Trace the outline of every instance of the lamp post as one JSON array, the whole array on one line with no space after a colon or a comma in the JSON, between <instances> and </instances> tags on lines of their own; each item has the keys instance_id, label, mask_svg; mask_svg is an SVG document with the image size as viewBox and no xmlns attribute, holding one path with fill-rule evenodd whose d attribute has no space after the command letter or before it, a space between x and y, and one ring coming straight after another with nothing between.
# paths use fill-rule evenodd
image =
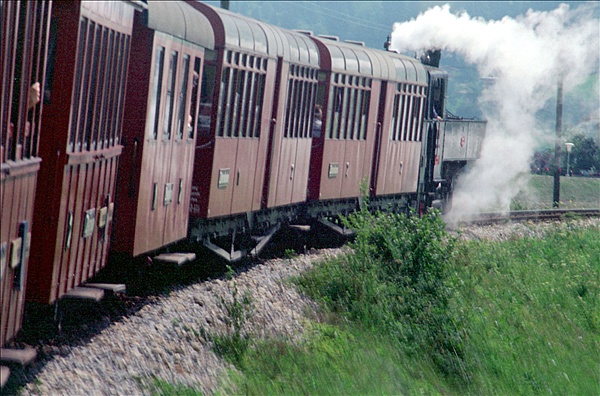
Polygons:
<instances>
[{"instance_id":1,"label":"lamp post","mask_svg":"<svg viewBox=\"0 0 600 396\"><path fill-rule=\"evenodd\" d=\"M570 176L570 153L575 144L568 142L564 144L565 145L567 153L567 171L566 175L567 177Z\"/></svg>"}]
</instances>

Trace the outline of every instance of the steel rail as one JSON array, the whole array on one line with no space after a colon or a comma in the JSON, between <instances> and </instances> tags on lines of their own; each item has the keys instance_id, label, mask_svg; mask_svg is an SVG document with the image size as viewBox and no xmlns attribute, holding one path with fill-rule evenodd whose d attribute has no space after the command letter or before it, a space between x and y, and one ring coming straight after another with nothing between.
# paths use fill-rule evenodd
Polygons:
<instances>
[{"instance_id":1,"label":"steel rail","mask_svg":"<svg viewBox=\"0 0 600 396\"><path fill-rule=\"evenodd\" d=\"M600 217L600 209L546 209L542 210L523 210L504 212L496 212L480 213L467 216L458 223L462 224L467 224L486 225L505 222L536 221L563 220L573 218Z\"/></svg>"}]
</instances>

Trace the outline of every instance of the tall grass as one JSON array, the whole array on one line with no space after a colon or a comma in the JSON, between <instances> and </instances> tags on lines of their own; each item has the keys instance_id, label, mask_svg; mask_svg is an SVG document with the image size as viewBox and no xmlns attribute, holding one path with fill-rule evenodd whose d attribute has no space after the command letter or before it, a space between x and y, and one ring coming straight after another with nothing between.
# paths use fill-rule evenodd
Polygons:
<instances>
[{"instance_id":1,"label":"tall grass","mask_svg":"<svg viewBox=\"0 0 600 396\"><path fill-rule=\"evenodd\" d=\"M466 313L469 337L468 348L469 361L473 364L473 383L471 388L482 394L532 394L536 393L586 395L600 395L600 237L598 228L585 230L567 228L556 228L542 239L527 238L502 242L471 242L464 245L454 267L458 291L454 307Z\"/></svg>"}]
</instances>

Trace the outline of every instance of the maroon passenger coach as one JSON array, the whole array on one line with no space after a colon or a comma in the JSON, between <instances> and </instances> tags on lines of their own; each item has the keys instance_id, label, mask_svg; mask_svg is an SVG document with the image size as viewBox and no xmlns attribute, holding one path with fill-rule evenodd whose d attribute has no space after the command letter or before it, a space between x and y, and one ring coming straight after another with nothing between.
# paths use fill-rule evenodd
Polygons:
<instances>
[{"instance_id":1,"label":"maroon passenger coach","mask_svg":"<svg viewBox=\"0 0 600 396\"><path fill-rule=\"evenodd\" d=\"M50 1L33 2L27 1L4 1L1 8L2 17L0 51L0 127L1 131L0 150L1 176L0 183L1 198L0 211L0 309L1 313L0 346L11 340L21 328L25 293L25 283L28 267L34 199L41 160L38 147L41 134L42 99L44 92L44 72L46 67L47 51L51 5Z\"/></svg>"},{"instance_id":2,"label":"maroon passenger coach","mask_svg":"<svg viewBox=\"0 0 600 396\"><path fill-rule=\"evenodd\" d=\"M121 133L125 90L134 12L138 2L98 2L62 1L53 3L50 45L57 49L48 64L42 131L39 142L39 154L43 161L40 171L34 211L34 223L31 248L30 267L27 283L27 299L47 304L53 302L97 273L106 264L112 225L117 167L122 148Z\"/></svg>"},{"instance_id":3,"label":"maroon passenger coach","mask_svg":"<svg viewBox=\"0 0 600 396\"><path fill-rule=\"evenodd\" d=\"M206 18L203 28L212 41L207 47L201 93L198 128L198 137L190 211L192 222L191 236L217 252L223 252L208 240L213 236L234 235L238 231L245 232L251 229L280 223L281 208L305 201L310 159L310 151L313 117L317 91L319 56L315 43L303 34L280 28L200 3L188 2Z\"/></svg>"},{"instance_id":4,"label":"maroon passenger coach","mask_svg":"<svg viewBox=\"0 0 600 396\"><path fill-rule=\"evenodd\" d=\"M135 256L166 246L187 236L193 164L195 158L199 97L205 46L209 44L209 39L203 28L206 23L205 18L185 2L149 2L147 10L135 17L123 133L124 150L121 161L116 210L120 223L114 231L113 250Z\"/></svg>"}]
</instances>

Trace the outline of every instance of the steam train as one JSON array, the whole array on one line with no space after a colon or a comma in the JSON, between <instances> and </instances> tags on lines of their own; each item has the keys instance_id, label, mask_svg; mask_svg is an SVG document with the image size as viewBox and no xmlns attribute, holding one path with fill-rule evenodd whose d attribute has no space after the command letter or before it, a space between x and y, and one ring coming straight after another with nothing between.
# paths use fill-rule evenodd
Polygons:
<instances>
[{"instance_id":1,"label":"steam train","mask_svg":"<svg viewBox=\"0 0 600 396\"><path fill-rule=\"evenodd\" d=\"M25 300L49 305L82 291L112 257L156 257L181 239L193 242L232 262L260 250L283 225L320 222L344 234L336 219L357 209L365 192L373 209L392 210L424 209L450 200L453 180L464 166L478 157L486 123L445 117L448 74L427 58L422 61L393 52L367 48L364 43L280 28L196 1L19 1L0 1L3 25L0 58L1 188L0 298L2 307L0 346L9 343L21 329Z\"/></svg>"}]
</instances>

